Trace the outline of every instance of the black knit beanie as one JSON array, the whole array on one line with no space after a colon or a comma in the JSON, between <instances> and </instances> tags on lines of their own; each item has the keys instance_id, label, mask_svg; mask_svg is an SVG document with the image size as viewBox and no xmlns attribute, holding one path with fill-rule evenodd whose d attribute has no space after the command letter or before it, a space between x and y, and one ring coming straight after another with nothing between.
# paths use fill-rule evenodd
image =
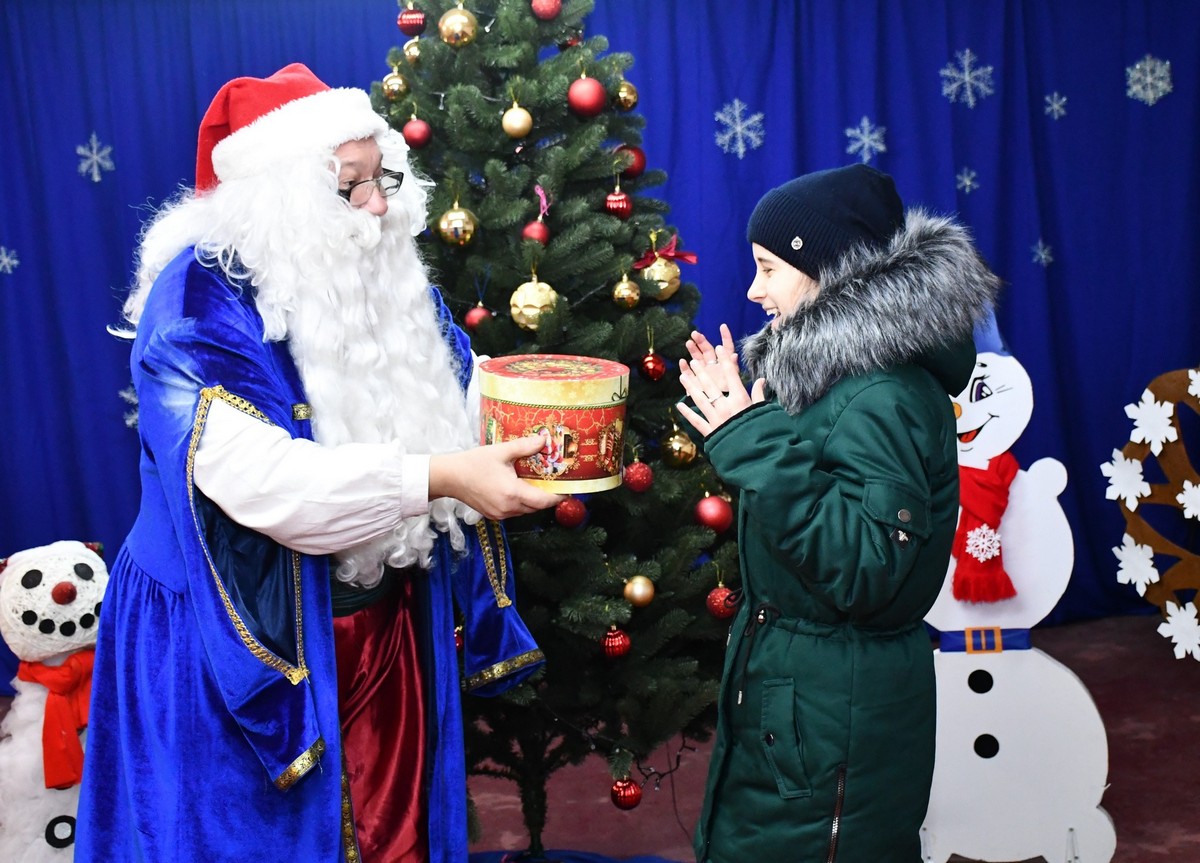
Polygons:
<instances>
[{"instance_id":1,"label":"black knit beanie","mask_svg":"<svg viewBox=\"0 0 1200 863\"><path fill-rule=\"evenodd\" d=\"M811 173L792 180L767 192L756 205L747 226L747 240L760 245L818 281L820 270L832 266L855 244L864 244L876 248L883 247L904 224L903 206L891 177L865 164Z\"/></svg>"}]
</instances>

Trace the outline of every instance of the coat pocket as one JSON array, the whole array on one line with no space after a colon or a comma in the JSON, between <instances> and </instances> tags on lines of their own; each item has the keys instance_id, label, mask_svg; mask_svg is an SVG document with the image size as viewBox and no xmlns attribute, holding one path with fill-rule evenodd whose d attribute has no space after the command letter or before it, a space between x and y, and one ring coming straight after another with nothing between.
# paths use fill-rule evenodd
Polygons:
<instances>
[{"instance_id":1,"label":"coat pocket","mask_svg":"<svg viewBox=\"0 0 1200 863\"><path fill-rule=\"evenodd\" d=\"M812 789L803 761L803 738L800 732L796 705L794 681L790 677L764 680L762 691L762 704L760 742L766 759L773 773L781 799L791 799L811 796Z\"/></svg>"}]
</instances>

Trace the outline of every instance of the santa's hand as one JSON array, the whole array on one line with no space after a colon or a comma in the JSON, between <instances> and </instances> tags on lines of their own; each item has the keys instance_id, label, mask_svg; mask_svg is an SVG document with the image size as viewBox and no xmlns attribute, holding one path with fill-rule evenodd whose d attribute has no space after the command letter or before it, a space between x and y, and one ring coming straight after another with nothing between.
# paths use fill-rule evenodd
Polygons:
<instances>
[{"instance_id":1,"label":"santa's hand","mask_svg":"<svg viewBox=\"0 0 1200 863\"><path fill-rule=\"evenodd\" d=\"M563 496L544 491L517 477L513 464L518 459L527 457L544 450L548 439L547 435L531 435L511 441L478 447L460 452L434 455L430 457L429 478L429 498L451 497L461 501L490 520L500 520L554 506L562 500Z\"/></svg>"}]
</instances>

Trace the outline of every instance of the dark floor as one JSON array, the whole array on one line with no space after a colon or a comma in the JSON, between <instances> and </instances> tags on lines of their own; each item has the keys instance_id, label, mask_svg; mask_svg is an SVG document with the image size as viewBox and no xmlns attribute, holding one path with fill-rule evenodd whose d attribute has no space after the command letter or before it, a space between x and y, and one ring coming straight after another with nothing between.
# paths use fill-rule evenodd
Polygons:
<instances>
[{"instance_id":1,"label":"dark floor","mask_svg":"<svg viewBox=\"0 0 1200 863\"><path fill-rule=\"evenodd\" d=\"M1174 660L1171 644L1156 633L1157 617L1132 615L1035 630L1032 643L1075 671L1093 696L1108 731L1110 786L1102 803L1116 824L1118 843L1113 863L1200 863L1200 744L1200 663L1190 657ZM550 779L548 824L542 840L548 849L570 849L613 858L645 856L674 861L692 861L690 835L700 807L708 755L706 745L682 753L679 769L657 791L647 786L641 805L630 811L617 810L610 801L611 780L602 757L558 772ZM524 850L528 845L515 786L502 780L474 777L469 782L484 833L472 851ZM680 748L677 742L644 763L664 770L672 764ZM0 718L7 710L8 700L0 697Z\"/></svg>"},{"instance_id":2,"label":"dark floor","mask_svg":"<svg viewBox=\"0 0 1200 863\"><path fill-rule=\"evenodd\" d=\"M1151 615L1105 619L1035 630L1032 643L1073 670L1092 694L1108 731L1110 785L1102 804L1115 822L1118 840L1114 863L1200 863L1200 673L1200 663L1189 657L1176 661L1171 644L1155 631L1160 619ZM649 855L676 861L692 861L690 837L702 797L708 751L704 745L694 752L686 752L672 784L646 791L640 806L626 813L615 808L608 797L612 781L602 758L556 773L548 788L551 801L544 841L546 848L582 850L615 858ZM528 847L514 785L503 781L476 777L469 781L484 831L474 850L520 850ZM677 744L657 755L663 769L674 761Z\"/></svg>"}]
</instances>

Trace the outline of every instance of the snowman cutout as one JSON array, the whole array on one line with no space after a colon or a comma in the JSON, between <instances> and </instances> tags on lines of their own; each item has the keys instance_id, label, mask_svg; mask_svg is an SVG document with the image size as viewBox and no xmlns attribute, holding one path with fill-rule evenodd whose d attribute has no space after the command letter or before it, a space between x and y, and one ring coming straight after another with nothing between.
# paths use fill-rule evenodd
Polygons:
<instances>
[{"instance_id":1,"label":"snowman cutout","mask_svg":"<svg viewBox=\"0 0 1200 863\"><path fill-rule=\"evenodd\" d=\"M925 620L942 633L935 659L937 686L936 760L929 807L921 835L925 862L944 863L954 854L978 861L1014 861L1040 857L1049 863L1109 863L1117 846L1113 822L1099 804L1108 778L1107 733L1089 692L1072 670L1030 645L1030 629L1051 611L1067 587L1074 556L1072 532L1058 498L1067 483L1066 469L1058 460L1043 457L1022 471L1008 451L1030 421L1033 406L1032 383L1021 362L1004 350L993 324L977 334L977 363L967 388L955 397L962 501L954 551L944 586Z\"/></svg>"},{"instance_id":2,"label":"snowman cutout","mask_svg":"<svg viewBox=\"0 0 1200 863\"><path fill-rule=\"evenodd\" d=\"M81 542L63 541L15 553L0 565L0 634L20 660L11 707L0 725L0 861L7 863L52 863L73 860L75 829L91 681L92 660L101 602L108 582L107 569L98 554Z\"/></svg>"}]
</instances>

